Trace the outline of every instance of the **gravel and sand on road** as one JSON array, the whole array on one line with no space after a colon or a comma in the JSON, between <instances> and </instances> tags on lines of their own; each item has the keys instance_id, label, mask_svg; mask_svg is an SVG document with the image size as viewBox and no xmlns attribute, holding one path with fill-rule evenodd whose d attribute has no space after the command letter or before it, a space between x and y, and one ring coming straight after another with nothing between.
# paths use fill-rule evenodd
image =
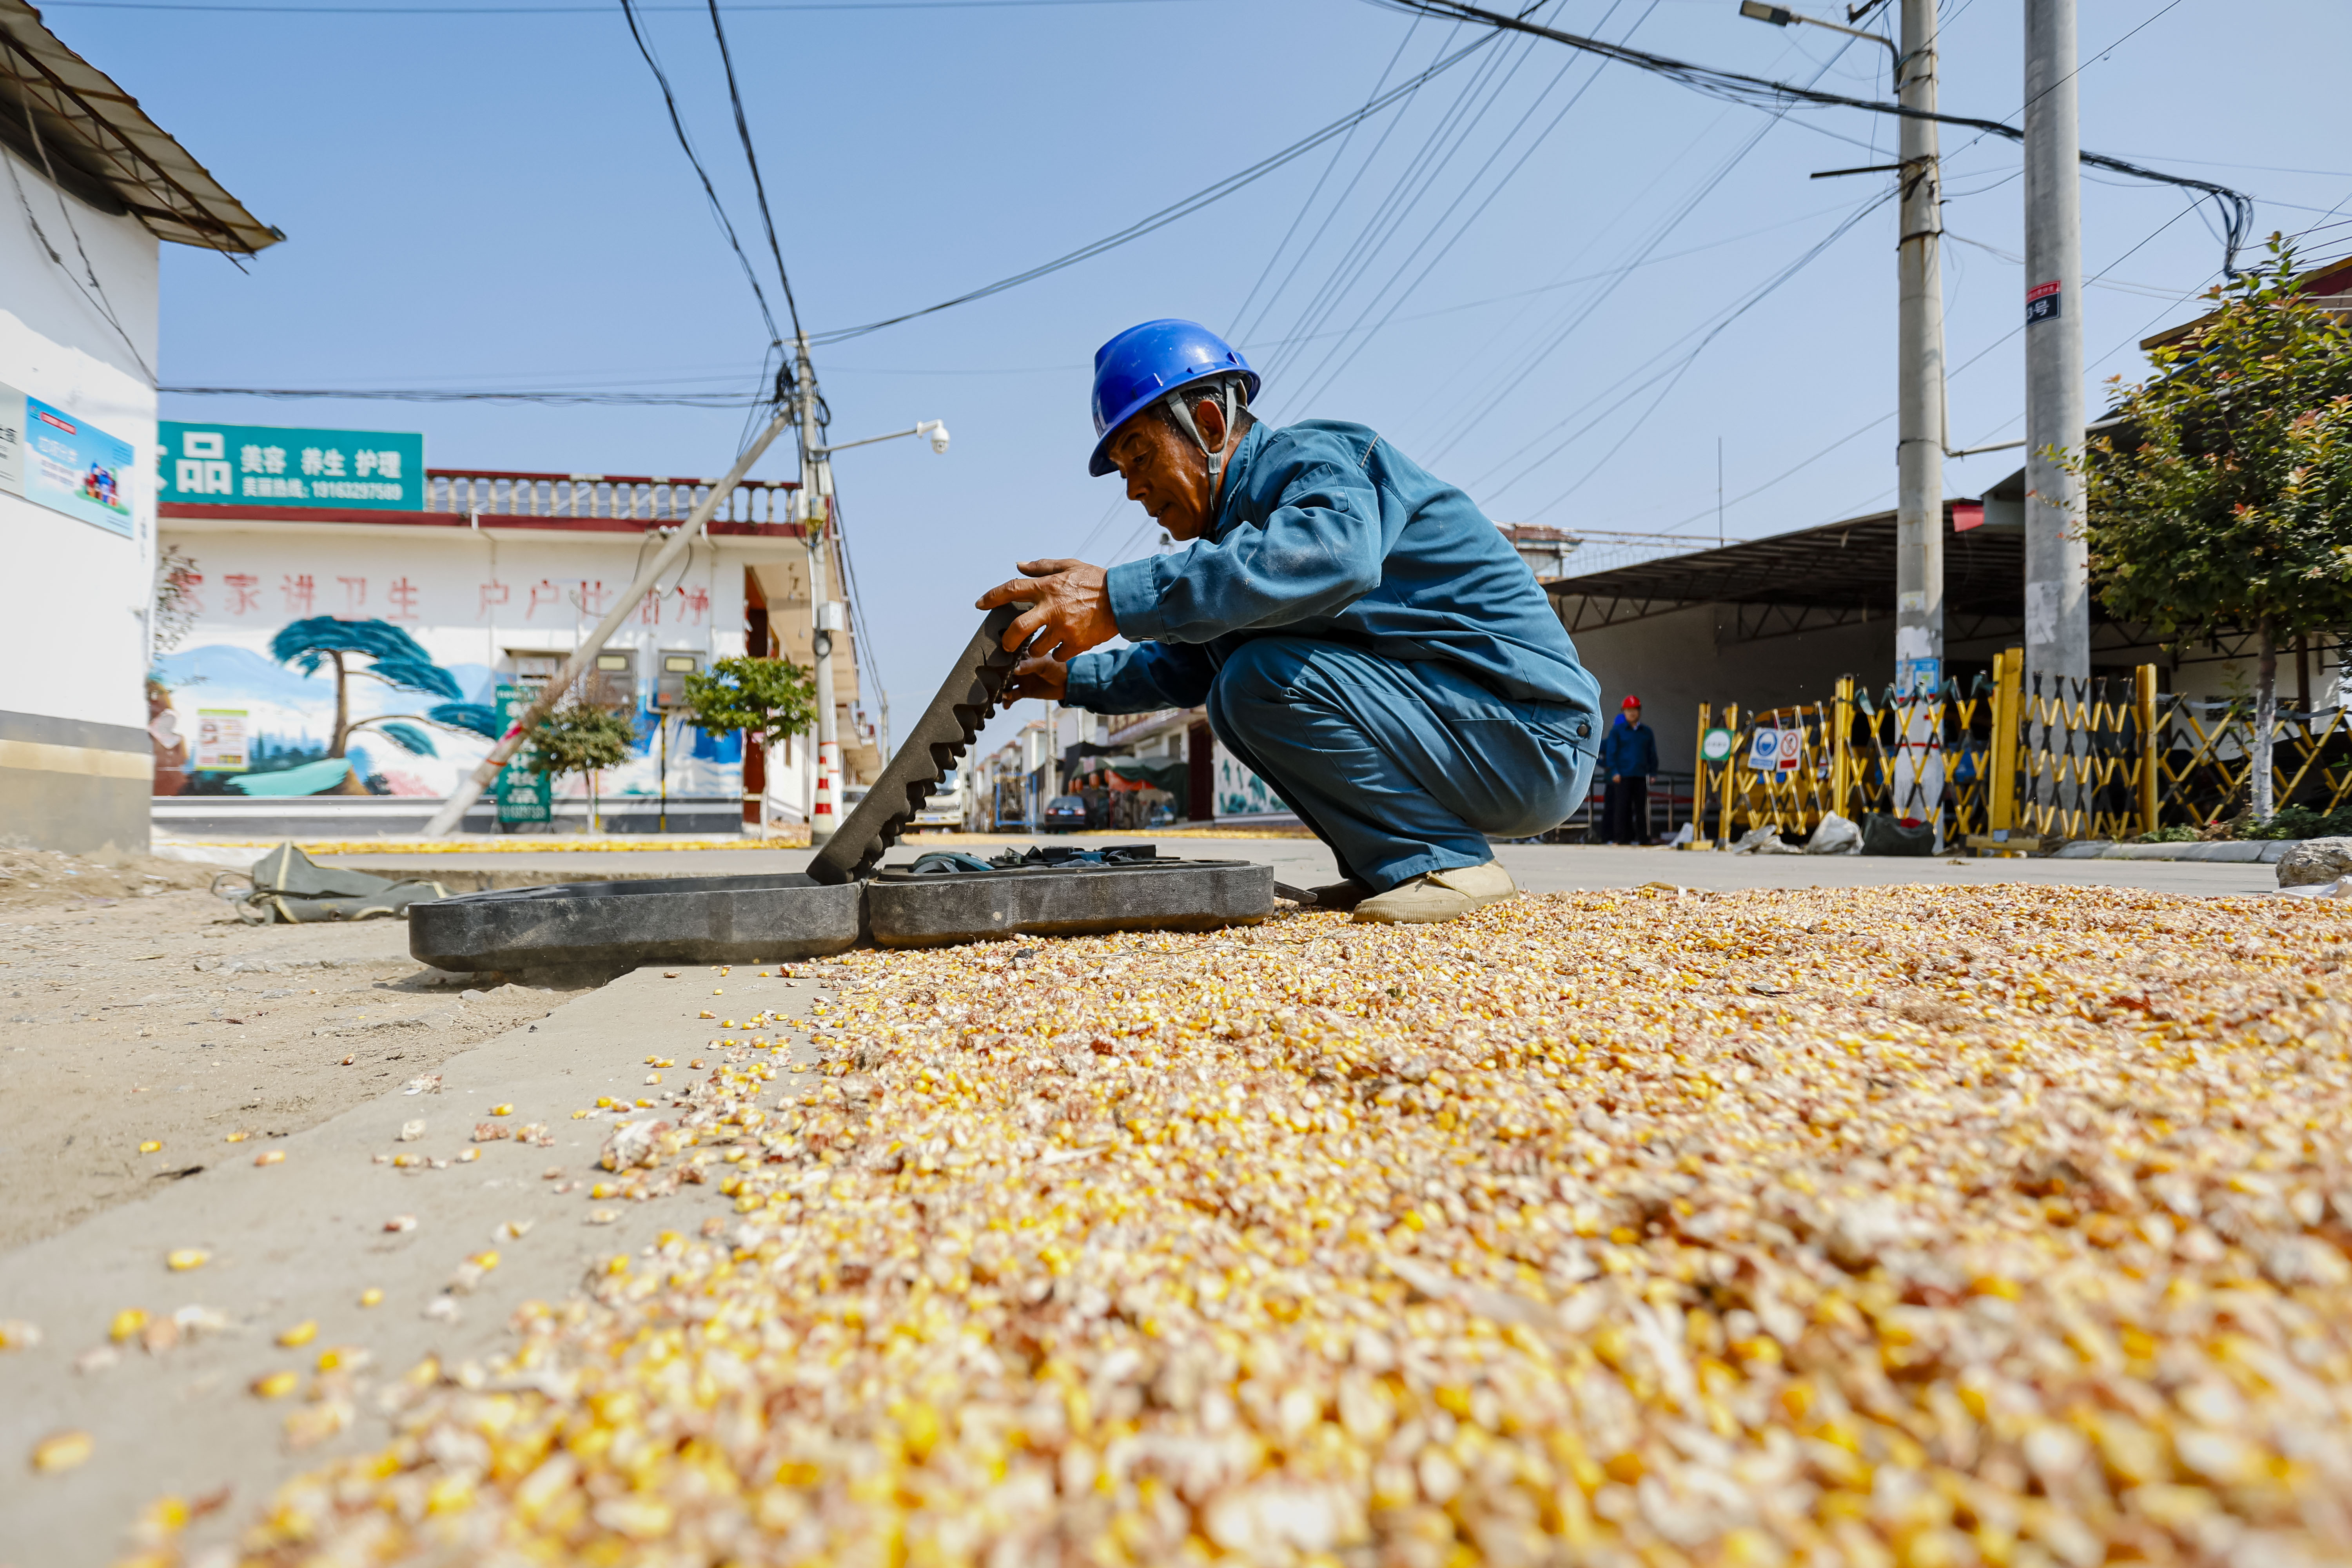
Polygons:
<instances>
[{"instance_id":1,"label":"gravel and sand on road","mask_svg":"<svg viewBox=\"0 0 2352 1568\"><path fill-rule=\"evenodd\" d=\"M0 1248L16 1246L310 1126L524 1020L543 1016L568 995L509 984L484 989L474 978L435 971L409 958L404 921L250 926L204 890L219 868L152 858L94 858L17 850L0 852Z\"/></svg>"},{"instance_id":2,"label":"gravel and sand on road","mask_svg":"<svg viewBox=\"0 0 2352 1568\"><path fill-rule=\"evenodd\" d=\"M156 1498L132 1531L146 1562L311 1561L1465 1563L2323 1563L2352 1553L2351 912L2326 903L2015 886L1699 892L1664 888L1526 898L1444 927L1369 928L1311 910L1213 935L1118 936L844 956L839 1000L730 995L740 981L640 973L561 1010L571 1058L614 1079L618 1051L701 1068L548 1125L605 1166L554 1237L572 1281L516 1302L509 1335L421 1355L415 1300L377 1330L339 1321L375 1367L313 1373L278 1426L300 1475L184 1524L199 1491ZM15 1486L36 1502L105 1472L115 1429L63 1423L24 1439L54 1472ZM250 1434L278 1406L232 1385L182 1396ZM373 1188L314 1244L341 1259L384 1205ZM39 1325L68 1350L105 1338L95 1293L75 1321ZM447 1196L471 1191L372 1166L347 1156L374 1185ZM487 1241L437 1237L454 1292ZM169 1261L159 1246L121 1276L162 1297ZM390 1138L391 1101L339 1120Z\"/></svg>"}]
</instances>

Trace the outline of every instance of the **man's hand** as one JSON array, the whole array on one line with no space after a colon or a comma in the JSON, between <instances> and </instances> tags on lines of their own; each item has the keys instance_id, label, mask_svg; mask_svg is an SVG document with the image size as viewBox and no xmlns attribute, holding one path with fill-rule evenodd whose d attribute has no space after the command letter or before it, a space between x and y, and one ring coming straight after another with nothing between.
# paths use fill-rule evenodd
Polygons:
<instances>
[{"instance_id":1,"label":"man's hand","mask_svg":"<svg viewBox=\"0 0 2352 1568\"><path fill-rule=\"evenodd\" d=\"M1017 649L1034 634L1038 639L1029 651L1039 659L1050 655L1064 662L1118 636L1103 568L1069 558L1017 563L1016 570L1024 574L986 593L976 606L987 610L1010 602L1030 601L1034 607L1013 621L1002 642L1007 652Z\"/></svg>"},{"instance_id":2,"label":"man's hand","mask_svg":"<svg viewBox=\"0 0 2352 1568\"><path fill-rule=\"evenodd\" d=\"M1034 657L1023 659L1015 667L1001 693L1001 700L1008 701L1028 697L1057 701L1063 700L1066 695L1067 667L1066 662L1052 658Z\"/></svg>"}]
</instances>

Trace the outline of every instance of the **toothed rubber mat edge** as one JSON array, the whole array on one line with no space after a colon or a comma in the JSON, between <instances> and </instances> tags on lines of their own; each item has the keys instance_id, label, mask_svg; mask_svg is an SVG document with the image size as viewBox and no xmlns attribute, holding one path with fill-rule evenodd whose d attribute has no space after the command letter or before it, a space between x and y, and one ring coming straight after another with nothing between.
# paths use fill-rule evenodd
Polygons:
<instances>
[{"instance_id":1,"label":"toothed rubber mat edge","mask_svg":"<svg viewBox=\"0 0 2352 1568\"><path fill-rule=\"evenodd\" d=\"M868 876L995 710L996 700L1019 657L1002 648L1002 638L1013 619L1031 606L1018 602L991 611L942 687L857 806L808 866L808 874L820 883L836 886Z\"/></svg>"},{"instance_id":2,"label":"toothed rubber mat edge","mask_svg":"<svg viewBox=\"0 0 2352 1568\"><path fill-rule=\"evenodd\" d=\"M766 962L821 956L846 950L859 940L862 914L861 889L819 885L801 872L575 883L474 893L410 906L411 955L438 967L457 971L514 970L552 965Z\"/></svg>"},{"instance_id":3,"label":"toothed rubber mat edge","mask_svg":"<svg viewBox=\"0 0 2352 1568\"><path fill-rule=\"evenodd\" d=\"M990 874L919 875L888 870L866 884L867 930L877 946L895 948L945 945L1014 935L1066 936L1152 930L1200 931L1262 921L1274 911L1274 868L1262 862L1170 860L1152 864L1020 868Z\"/></svg>"}]
</instances>

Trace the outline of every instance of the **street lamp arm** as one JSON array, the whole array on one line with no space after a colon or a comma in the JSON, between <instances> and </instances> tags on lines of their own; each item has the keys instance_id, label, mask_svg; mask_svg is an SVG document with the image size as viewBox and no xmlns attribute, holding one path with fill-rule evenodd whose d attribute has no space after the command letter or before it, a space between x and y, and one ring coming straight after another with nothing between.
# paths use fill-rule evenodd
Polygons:
<instances>
[{"instance_id":1,"label":"street lamp arm","mask_svg":"<svg viewBox=\"0 0 2352 1568\"><path fill-rule=\"evenodd\" d=\"M1895 87L1900 88L1905 59L1895 43L1883 34L1790 10L1784 6L1769 3L1765 0L1742 0L1740 14L1744 16L1781 26L1802 23L1880 43L1889 50L1895 74Z\"/></svg>"},{"instance_id":2,"label":"street lamp arm","mask_svg":"<svg viewBox=\"0 0 2352 1568\"><path fill-rule=\"evenodd\" d=\"M812 456L827 457L835 452L866 445L908 437L931 435L934 450L945 453L948 437L943 420L926 420L912 427L863 439L811 448Z\"/></svg>"}]
</instances>

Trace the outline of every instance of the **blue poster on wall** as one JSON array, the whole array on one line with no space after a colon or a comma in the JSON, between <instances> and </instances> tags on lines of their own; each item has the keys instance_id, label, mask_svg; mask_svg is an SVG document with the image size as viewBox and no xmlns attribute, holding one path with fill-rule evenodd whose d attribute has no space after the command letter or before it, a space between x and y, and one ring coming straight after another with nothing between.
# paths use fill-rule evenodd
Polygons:
<instances>
[{"instance_id":1,"label":"blue poster on wall","mask_svg":"<svg viewBox=\"0 0 2352 1568\"><path fill-rule=\"evenodd\" d=\"M131 446L83 420L28 395L25 399L25 459L21 475L22 493L29 500L128 538L133 531L126 484L133 459Z\"/></svg>"}]
</instances>

